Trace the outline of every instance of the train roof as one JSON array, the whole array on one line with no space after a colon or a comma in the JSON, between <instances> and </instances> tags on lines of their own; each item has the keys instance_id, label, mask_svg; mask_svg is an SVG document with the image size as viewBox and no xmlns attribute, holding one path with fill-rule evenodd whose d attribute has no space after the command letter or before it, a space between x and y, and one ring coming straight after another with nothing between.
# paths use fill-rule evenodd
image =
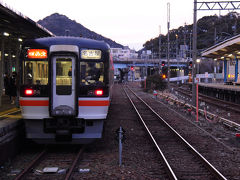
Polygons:
<instances>
[{"instance_id":1,"label":"train roof","mask_svg":"<svg viewBox=\"0 0 240 180\"><path fill-rule=\"evenodd\" d=\"M92 48L96 49L107 50L110 48L108 44L106 42L102 41L95 40L91 39L77 37L61 36L57 36L55 37L51 37L39 38L25 41L23 44L23 47L27 47L42 48L48 48L52 45L75 45L79 47L80 48Z\"/></svg>"}]
</instances>

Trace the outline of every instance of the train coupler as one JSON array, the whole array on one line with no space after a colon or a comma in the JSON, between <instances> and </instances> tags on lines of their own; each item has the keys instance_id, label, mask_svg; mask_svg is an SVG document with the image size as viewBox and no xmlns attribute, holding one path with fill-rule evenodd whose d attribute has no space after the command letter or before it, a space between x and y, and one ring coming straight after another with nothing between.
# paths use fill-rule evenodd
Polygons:
<instances>
[{"instance_id":1,"label":"train coupler","mask_svg":"<svg viewBox=\"0 0 240 180\"><path fill-rule=\"evenodd\" d=\"M68 130L56 130L55 136L55 140L58 141L62 141L60 142L65 141L72 141L72 133Z\"/></svg>"}]
</instances>

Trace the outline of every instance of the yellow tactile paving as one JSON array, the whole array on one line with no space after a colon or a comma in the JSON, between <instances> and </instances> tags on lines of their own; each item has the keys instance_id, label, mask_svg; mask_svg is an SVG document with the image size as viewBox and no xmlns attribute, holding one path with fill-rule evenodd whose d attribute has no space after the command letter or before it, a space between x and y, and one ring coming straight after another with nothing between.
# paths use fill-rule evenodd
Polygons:
<instances>
[{"instance_id":1,"label":"yellow tactile paving","mask_svg":"<svg viewBox=\"0 0 240 180\"><path fill-rule=\"evenodd\" d=\"M17 119L21 119L23 117L20 115L3 115L2 117L12 118Z\"/></svg>"},{"instance_id":2,"label":"yellow tactile paving","mask_svg":"<svg viewBox=\"0 0 240 180\"><path fill-rule=\"evenodd\" d=\"M14 108L4 111L0 112L0 117L4 117L10 113L16 112L20 110L19 108Z\"/></svg>"}]
</instances>

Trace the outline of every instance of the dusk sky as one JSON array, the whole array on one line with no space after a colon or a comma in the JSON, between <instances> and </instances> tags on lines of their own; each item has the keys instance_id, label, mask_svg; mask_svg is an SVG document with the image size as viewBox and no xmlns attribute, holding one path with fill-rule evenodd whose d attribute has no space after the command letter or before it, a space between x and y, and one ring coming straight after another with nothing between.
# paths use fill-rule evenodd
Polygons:
<instances>
[{"instance_id":1,"label":"dusk sky","mask_svg":"<svg viewBox=\"0 0 240 180\"><path fill-rule=\"evenodd\" d=\"M158 36L160 31L159 27L160 25L162 34L166 34L167 30L167 3L170 2L170 29L178 28L180 26L184 26L184 24L192 24L193 20L193 0L119 0L89 0L85 1L79 0L43 0L39 1L27 0L0 0L2 2L7 4L14 9L29 17L32 20L37 21L56 12L60 14L65 15L72 20L74 20L89 29L95 32L111 39L123 45L127 45L135 50L139 50L146 41ZM198 18L207 15L219 14L219 11L198 11ZM222 14L226 14L228 12L221 12Z\"/></svg>"}]
</instances>

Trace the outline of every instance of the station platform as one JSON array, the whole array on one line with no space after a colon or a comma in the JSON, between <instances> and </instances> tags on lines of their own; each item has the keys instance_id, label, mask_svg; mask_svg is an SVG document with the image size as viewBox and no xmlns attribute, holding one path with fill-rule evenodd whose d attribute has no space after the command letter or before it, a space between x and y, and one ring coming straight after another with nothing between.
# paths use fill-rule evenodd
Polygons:
<instances>
[{"instance_id":1,"label":"station platform","mask_svg":"<svg viewBox=\"0 0 240 180\"><path fill-rule=\"evenodd\" d=\"M222 83L199 83L199 86L213 88L225 90L234 91L240 92L240 85L229 85Z\"/></svg>"},{"instance_id":2,"label":"station platform","mask_svg":"<svg viewBox=\"0 0 240 180\"><path fill-rule=\"evenodd\" d=\"M21 146L22 140L24 136L24 124L22 120L20 115L19 108L17 108L15 104L11 104L10 98L8 96L4 95L2 97L2 106L0 106L0 166L4 164L6 161L15 156Z\"/></svg>"},{"instance_id":3,"label":"station platform","mask_svg":"<svg viewBox=\"0 0 240 180\"><path fill-rule=\"evenodd\" d=\"M232 102L238 104L240 104L240 86L238 85L229 85L222 83L199 83L199 92L205 95L220 99L226 101Z\"/></svg>"},{"instance_id":4,"label":"station platform","mask_svg":"<svg viewBox=\"0 0 240 180\"><path fill-rule=\"evenodd\" d=\"M10 96L4 95L2 97L2 106L0 106L0 114L2 114L2 112L15 108L17 108L16 104L11 104L11 101L9 97Z\"/></svg>"}]
</instances>

